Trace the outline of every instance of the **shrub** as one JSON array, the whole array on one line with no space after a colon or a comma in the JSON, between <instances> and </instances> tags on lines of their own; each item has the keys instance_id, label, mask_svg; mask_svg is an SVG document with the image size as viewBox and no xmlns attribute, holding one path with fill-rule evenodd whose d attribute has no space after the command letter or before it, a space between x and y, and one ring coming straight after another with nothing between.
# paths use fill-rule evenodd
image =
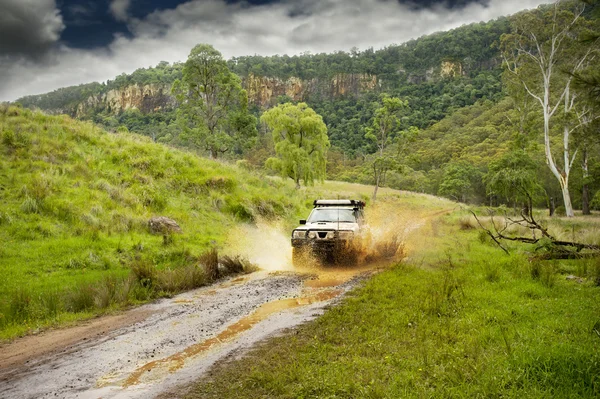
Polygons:
<instances>
[{"instance_id":1,"label":"shrub","mask_svg":"<svg viewBox=\"0 0 600 399\"><path fill-rule=\"evenodd\" d=\"M489 261L484 261L483 265L483 269L485 278L488 282L496 282L500 280L500 268L498 264L494 262L495 263L487 262Z\"/></svg>"},{"instance_id":2,"label":"shrub","mask_svg":"<svg viewBox=\"0 0 600 399\"><path fill-rule=\"evenodd\" d=\"M129 293L130 285L127 283L124 284L124 280L120 279L113 275L107 275L98 284L95 297L95 306L102 309L106 308L114 304L126 301Z\"/></svg>"},{"instance_id":3,"label":"shrub","mask_svg":"<svg viewBox=\"0 0 600 399\"><path fill-rule=\"evenodd\" d=\"M242 260L239 256L231 257L227 256L223 256L221 259L221 263L228 273L233 273L231 274L240 273L244 271L244 264Z\"/></svg>"},{"instance_id":4,"label":"shrub","mask_svg":"<svg viewBox=\"0 0 600 399\"><path fill-rule=\"evenodd\" d=\"M255 201L255 208L257 213L262 217L268 220L272 220L276 217L276 213L275 209L273 205L270 201L261 199Z\"/></svg>"},{"instance_id":5,"label":"shrub","mask_svg":"<svg viewBox=\"0 0 600 399\"><path fill-rule=\"evenodd\" d=\"M21 148L25 148L29 147L30 143L29 139L25 135L20 133L17 133L13 130L7 129L2 132L2 135L0 141L1 143L11 150L15 150Z\"/></svg>"},{"instance_id":6,"label":"shrub","mask_svg":"<svg viewBox=\"0 0 600 399\"><path fill-rule=\"evenodd\" d=\"M221 257L221 265L230 273L251 273L255 271L259 270L258 266L252 263L246 258L239 256L232 256L234 257L226 256Z\"/></svg>"},{"instance_id":7,"label":"shrub","mask_svg":"<svg viewBox=\"0 0 600 399\"><path fill-rule=\"evenodd\" d=\"M47 292L41 297L41 301L44 309L44 316L55 316L60 313L63 309L63 305L61 296L59 292L55 290L56 291L51 291Z\"/></svg>"},{"instance_id":8,"label":"shrub","mask_svg":"<svg viewBox=\"0 0 600 399\"><path fill-rule=\"evenodd\" d=\"M469 217L462 217L458 220L459 226L459 228L462 230L471 230L476 228L475 224L474 224L472 219Z\"/></svg>"},{"instance_id":9,"label":"shrub","mask_svg":"<svg viewBox=\"0 0 600 399\"><path fill-rule=\"evenodd\" d=\"M184 288L184 274L178 270L165 269L167 270L160 271L157 275L156 284L156 288L159 292L169 294L173 294L180 291Z\"/></svg>"},{"instance_id":10,"label":"shrub","mask_svg":"<svg viewBox=\"0 0 600 399\"><path fill-rule=\"evenodd\" d=\"M13 130L4 130L2 134L2 138L1 142L7 147L12 149L16 148L17 143L17 139L15 134Z\"/></svg>"},{"instance_id":11,"label":"shrub","mask_svg":"<svg viewBox=\"0 0 600 399\"><path fill-rule=\"evenodd\" d=\"M199 257L199 262L204 268L206 277L209 283L219 278L219 265L218 252L216 248L212 248L212 249L206 252Z\"/></svg>"},{"instance_id":12,"label":"shrub","mask_svg":"<svg viewBox=\"0 0 600 399\"><path fill-rule=\"evenodd\" d=\"M255 218L253 214L252 209L240 203L235 203L227 206L226 209L227 212L235 217L239 220L243 222L253 222Z\"/></svg>"},{"instance_id":13,"label":"shrub","mask_svg":"<svg viewBox=\"0 0 600 399\"><path fill-rule=\"evenodd\" d=\"M184 278L183 280L185 284L183 288L188 289L192 289L197 288L203 286L207 284L207 280L205 270L201 266L194 264L185 267L182 270L184 274Z\"/></svg>"},{"instance_id":14,"label":"shrub","mask_svg":"<svg viewBox=\"0 0 600 399\"><path fill-rule=\"evenodd\" d=\"M3 225L8 225L12 223L13 221L11 215L5 212L0 212L0 226Z\"/></svg>"},{"instance_id":15,"label":"shrub","mask_svg":"<svg viewBox=\"0 0 600 399\"><path fill-rule=\"evenodd\" d=\"M140 286L146 288L151 288L156 285L157 277L157 272L156 268L150 261L140 258L136 258L130 267L132 272Z\"/></svg>"},{"instance_id":16,"label":"shrub","mask_svg":"<svg viewBox=\"0 0 600 399\"><path fill-rule=\"evenodd\" d=\"M241 169L246 170L251 170L252 168L252 167L248 161L249 160L242 159L244 160L237 160L236 162L236 166Z\"/></svg>"},{"instance_id":17,"label":"shrub","mask_svg":"<svg viewBox=\"0 0 600 399\"><path fill-rule=\"evenodd\" d=\"M208 178L205 183L205 186L212 190L216 190L231 191L235 186L235 181L231 178L219 176Z\"/></svg>"},{"instance_id":18,"label":"shrub","mask_svg":"<svg viewBox=\"0 0 600 399\"><path fill-rule=\"evenodd\" d=\"M27 319L30 315L33 299L31 292L26 288L20 287L13 291L9 299L9 304L8 311L6 317L7 321L21 321Z\"/></svg>"},{"instance_id":19,"label":"shrub","mask_svg":"<svg viewBox=\"0 0 600 399\"><path fill-rule=\"evenodd\" d=\"M531 277L535 280L540 281L545 287L552 288L555 284L557 277L557 266L556 262L546 262L539 260L533 260L531 263Z\"/></svg>"},{"instance_id":20,"label":"shrub","mask_svg":"<svg viewBox=\"0 0 600 399\"><path fill-rule=\"evenodd\" d=\"M84 311L92 309L96 303L96 292L93 285L88 283L84 283L86 284L81 284L75 289L67 294L65 302L67 310L75 313Z\"/></svg>"},{"instance_id":21,"label":"shrub","mask_svg":"<svg viewBox=\"0 0 600 399\"><path fill-rule=\"evenodd\" d=\"M28 196L27 196L20 206L21 211L27 214L39 213L41 211L41 207L37 200Z\"/></svg>"}]
</instances>

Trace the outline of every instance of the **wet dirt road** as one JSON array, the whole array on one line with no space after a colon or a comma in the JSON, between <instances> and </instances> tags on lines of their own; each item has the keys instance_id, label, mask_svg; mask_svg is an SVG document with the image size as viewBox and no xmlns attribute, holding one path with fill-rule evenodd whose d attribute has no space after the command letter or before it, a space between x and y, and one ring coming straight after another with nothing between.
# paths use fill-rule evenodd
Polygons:
<instances>
[{"instance_id":1,"label":"wet dirt road","mask_svg":"<svg viewBox=\"0 0 600 399\"><path fill-rule=\"evenodd\" d=\"M321 314L326 306L352 288L361 278L377 270L373 265L359 268L322 270L317 274L306 272L257 272L241 277L234 277L217 285L196 290L135 309L117 317L113 326L93 323L79 332L78 341L63 339L63 345L54 341L51 351L44 350L44 338L26 338L20 351L10 347L0 348L0 398L125 398L152 397L165 390L192 380L204 372L215 362L234 351L250 347L254 343L282 330L300 324ZM126 322L131 315L131 323Z\"/></svg>"}]
</instances>

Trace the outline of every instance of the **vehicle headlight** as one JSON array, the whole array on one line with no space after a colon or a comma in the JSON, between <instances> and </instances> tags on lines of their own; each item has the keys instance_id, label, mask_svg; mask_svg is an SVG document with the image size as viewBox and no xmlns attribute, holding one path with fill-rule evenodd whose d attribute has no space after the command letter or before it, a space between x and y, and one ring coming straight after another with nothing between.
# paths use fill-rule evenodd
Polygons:
<instances>
[{"instance_id":1,"label":"vehicle headlight","mask_svg":"<svg viewBox=\"0 0 600 399\"><path fill-rule=\"evenodd\" d=\"M312 239L316 238L316 232L315 232L312 231L308 233L308 238Z\"/></svg>"},{"instance_id":2,"label":"vehicle headlight","mask_svg":"<svg viewBox=\"0 0 600 399\"><path fill-rule=\"evenodd\" d=\"M294 230L292 236L292 238L296 238L303 239L306 237L306 231L302 230Z\"/></svg>"},{"instance_id":3,"label":"vehicle headlight","mask_svg":"<svg viewBox=\"0 0 600 399\"><path fill-rule=\"evenodd\" d=\"M327 239L333 239L334 237L334 232L328 232L326 236Z\"/></svg>"},{"instance_id":4,"label":"vehicle headlight","mask_svg":"<svg viewBox=\"0 0 600 399\"><path fill-rule=\"evenodd\" d=\"M344 240L348 240L352 239L354 235L353 231L339 231L339 239Z\"/></svg>"}]
</instances>

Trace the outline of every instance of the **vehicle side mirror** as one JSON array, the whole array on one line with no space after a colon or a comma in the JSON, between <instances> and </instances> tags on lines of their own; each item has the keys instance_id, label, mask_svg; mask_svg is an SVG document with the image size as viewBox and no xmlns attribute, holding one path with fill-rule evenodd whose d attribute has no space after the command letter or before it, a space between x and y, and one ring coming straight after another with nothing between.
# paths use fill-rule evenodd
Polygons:
<instances>
[{"instance_id":1,"label":"vehicle side mirror","mask_svg":"<svg viewBox=\"0 0 600 399\"><path fill-rule=\"evenodd\" d=\"M305 225L306 224L306 220L302 219L303 220L299 220L299 224L301 225Z\"/></svg>"}]
</instances>

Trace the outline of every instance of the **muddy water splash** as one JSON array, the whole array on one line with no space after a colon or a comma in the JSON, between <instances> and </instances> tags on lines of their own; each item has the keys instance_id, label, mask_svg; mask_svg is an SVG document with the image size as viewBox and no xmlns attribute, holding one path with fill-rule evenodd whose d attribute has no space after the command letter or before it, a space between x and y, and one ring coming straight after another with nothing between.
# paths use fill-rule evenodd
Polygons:
<instances>
[{"instance_id":1,"label":"muddy water splash","mask_svg":"<svg viewBox=\"0 0 600 399\"><path fill-rule=\"evenodd\" d=\"M294 308L328 300L337 296L343 291L339 290L327 290L296 298L284 299L266 303L259 307L255 312L231 325L216 336L199 343L191 346L182 351L165 358L150 362L136 369L121 385L125 388L144 382L158 378L162 375L175 372L183 367L186 361L194 357L202 354L214 347L232 340L258 323L268 318L272 315L278 312Z\"/></svg>"},{"instance_id":2,"label":"muddy water splash","mask_svg":"<svg viewBox=\"0 0 600 399\"><path fill-rule=\"evenodd\" d=\"M267 271L292 270L290 234L286 233L280 222L269 222L260 220L254 225L243 225L237 228L230 234L226 244L227 250L248 259L262 269Z\"/></svg>"}]
</instances>

